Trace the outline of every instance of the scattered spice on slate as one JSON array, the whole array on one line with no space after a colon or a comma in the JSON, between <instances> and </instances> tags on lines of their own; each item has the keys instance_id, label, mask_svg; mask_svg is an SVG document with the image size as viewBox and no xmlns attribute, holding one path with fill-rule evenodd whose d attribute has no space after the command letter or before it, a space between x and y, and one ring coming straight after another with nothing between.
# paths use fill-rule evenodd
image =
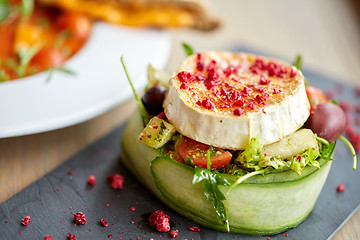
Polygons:
<instances>
[{"instance_id":1,"label":"scattered spice on slate","mask_svg":"<svg viewBox=\"0 0 360 240\"><path fill-rule=\"evenodd\" d=\"M112 234L108 234L108 236L107 234L108 238L112 238Z\"/></svg>"},{"instance_id":2,"label":"scattered spice on slate","mask_svg":"<svg viewBox=\"0 0 360 240\"><path fill-rule=\"evenodd\" d=\"M53 240L52 235L47 235L42 239L45 240Z\"/></svg>"},{"instance_id":3,"label":"scattered spice on slate","mask_svg":"<svg viewBox=\"0 0 360 240\"><path fill-rule=\"evenodd\" d=\"M85 217L86 217L84 213L80 212L74 214L74 219L75 223L79 225L80 224L85 224L87 221Z\"/></svg>"},{"instance_id":4,"label":"scattered spice on slate","mask_svg":"<svg viewBox=\"0 0 360 240\"><path fill-rule=\"evenodd\" d=\"M290 236L286 233L284 233L283 236L288 237L286 236Z\"/></svg>"},{"instance_id":5,"label":"scattered spice on slate","mask_svg":"<svg viewBox=\"0 0 360 240\"><path fill-rule=\"evenodd\" d=\"M94 175L90 175L88 178L87 183L90 185L95 185L96 181L96 177Z\"/></svg>"},{"instance_id":6,"label":"scattered spice on slate","mask_svg":"<svg viewBox=\"0 0 360 240\"><path fill-rule=\"evenodd\" d=\"M158 210L151 214L151 215L149 218L149 222L150 226L154 228L156 227L157 230L161 232L166 232L170 231L170 222L169 224L170 217L163 212L162 210Z\"/></svg>"},{"instance_id":7,"label":"scattered spice on slate","mask_svg":"<svg viewBox=\"0 0 360 240\"><path fill-rule=\"evenodd\" d=\"M118 174L111 174L113 175L108 175L107 178L111 183L111 187L114 189L122 189L123 187L124 181L124 177Z\"/></svg>"},{"instance_id":8,"label":"scattered spice on slate","mask_svg":"<svg viewBox=\"0 0 360 240\"><path fill-rule=\"evenodd\" d=\"M68 175L71 176L73 175L73 171L71 169L69 172L68 170Z\"/></svg>"},{"instance_id":9,"label":"scattered spice on slate","mask_svg":"<svg viewBox=\"0 0 360 240\"><path fill-rule=\"evenodd\" d=\"M76 240L76 236L70 233L68 233L67 237L68 235L68 240Z\"/></svg>"},{"instance_id":10,"label":"scattered spice on slate","mask_svg":"<svg viewBox=\"0 0 360 240\"><path fill-rule=\"evenodd\" d=\"M59 187L58 186L57 191L60 191L62 189Z\"/></svg>"},{"instance_id":11,"label":"scattered spice on slate","mask_svg":"<svg viewBox=\"0 0 360 240\"><path fill-rule=\"evenodd\" d=\"M178 230L172 230L170 233L170 237L174 239L175 238L178 236Z\"/></svg>"},{"instance_id":12,"label":"scattered spice on slate","mask_svg":"<svg viewBox=\"0 0 360 240\"><path fill-rule=\"evenodd\" d=\"M106 207L109 207L111 205L107 204L106 203Z\"/></svg>"},{"instance_id":13,"label":"scattered spice on slate","mask_svg":"<svg viewBox=\"0 0 360 240\"><path fill-rule=\"evenodd\" d=\"M188 230L195 232L200 232L200 229L198 227L192 226L194 227L188 227Z\"/></svg>"},{"instance_id":14,"label":"scattered spice on slate","mask_svg":"<svg viewBox=\"0 0 360 240\"><path fill-rule=\"evenodd\" d=\"M345 187L341 182L337 187L337 191L340 192L344 192L345 191Z\"/></svg>"},{"instance_id":15,"label":"scattered spice on slate","mask_svg":"<svg viewBox=\"0 0 360 240\"><path fill-rule=\"evenodd\" d=\"M21 221L22 225L26 226L30 224L31 218L30 216L26 216L24 217L26 218L22 219L22 223Z\"/></svg>"},{"instance_id":16,"label":"scattered spice on slate","mask_svg":"<svg viewBox=\"0 0 360 240\"><path fill-rule=\"evenodd\" d=\"M130 207L131 212L132 211L135 211L136 210L135 207Z\"/></svg>"},{"instance_id":17,"label":"scattered spice on slate","mask_svg":"<svg viewBox=\"0 0 360 240\"><path fill-rule=\"evenodd\" d=\"M107 227L108 227L108 224L105 219L102 219L99 221L102 226Z\"/></svg>"}]
</instances>

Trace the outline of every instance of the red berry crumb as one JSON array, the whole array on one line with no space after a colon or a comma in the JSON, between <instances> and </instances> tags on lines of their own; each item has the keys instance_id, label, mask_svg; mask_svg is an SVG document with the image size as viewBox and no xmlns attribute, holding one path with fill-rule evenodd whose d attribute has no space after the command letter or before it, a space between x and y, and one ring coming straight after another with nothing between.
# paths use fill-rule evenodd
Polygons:
<instances>
[{"instance_id":1,"label":"red berry crumb","mask_svg":"<svg viewBox=\"0 0 360 240\"><path fill-rule=\"evenodd\" d=\"M89 185L95 185L96 181L96 177L93 175L91 175L89 176L87 181Z\"/></svg>"},{"instance_id":2,"label":"red berry crumb","mask_svg":"<svg viewBox=\"0 0 360 240\"><path fill-rule=\"evenodd\" d=\"M21 221L22 225L26 226L29 225L30 221L31 221L31 217L29 216L25 216L25 217L26 218L22 219L22 223Z\"/></svg>"},{"instance_id":3,"label":"red berry crumb","mask_svg":"<svg viewBox=\"0 0 360 240\"><path fill-rule=\"evenodd\" d=\"M68 240L76 240L76 236L70 233L68 233L67 237L68 235Z\"/></svg>"},{"instance_id":4,"label":"red berry crumb","mask_svg":"<svg viewBox=\"0 0 360 240\"><path fill-rule=\"evenodd\" d=\"M236 108L234 111L234 115L239 116L241 116L244 112L244 110L240 108Z\"/></svg>"},{"instance_id":5,"label":"red berry crumb","mask_svg":"<svg viewBox=\"0 0 360 240\"><path fill-rule=\"evenodd\" d=\"M108 224L105 219L102 219L99 221L102 226L107 227L108 225Z\"/></svg>"},{"instance_id":6,"label":"red berry crumb","mask_svg":"<svg viewBox=\"0 0 360 240\"><path fill-rule=\"evenodd\" d=\"M170 226L169 221L170 220L169 216L164 213L163 211L159 210L151 214L151 215L149 218L149 223L151 227L156 227L157 230L161 232L167 232L170 230Z\"/></svg>"},{"instance_id":7,"label":"red berry crumb","mask_svg":"<svg viewBox=\"0 0 360 240\"><path fill-rule=\"evenodd\" d=\"M341 182L337 187L337 191L340 192L344 192L345 191L345 187Z\"/></svg>"},{"instance_id":8,"label":"red berry crumb","mask_svg":"<svg viewBox=\"0 0 360 240\"><path fill-rule=\"evenodd\" d=\"M109 239L110 238L112 237L112 234L109 234L107 235Z\"/></svg>"},{"instance_id":9,"label":"red berry crumb","mask_svg":"<svg viewBox=\"0 0 360 240\"><path fill-rule=\"evenodd\" d=\"M80 212L74 214L74 219L75 223L79 225L80 224L84 224L88 221L84 218L86 217L84 213Z\"/></svg>"},{"instance_id":10,"label":"red berry crumb","mask_svg":"<svg viewBox=\"0 0 360 240\"><path fill-rule=\"evenodd\" d=\"M107 179L111 182L111 187L114 189L122 189L123 187L124 181L124 177L118 174L114 174L112 175L108 175Z\"/></svg>"},{"instance_id":11,"label":"red berry crumb","mask_svg":"<svg viewBox=\"0 0 360 240\"><path fill-rule=\"evenodd\" d=\"M135 211L136 210L135 207L130 207L131 212L132 211Z\"/></svg>"},{"instance_id":12,"label":"red berry crumb","mask_svg":"<svg viewBox=\"0 0 360 240\"><path fill-rule=\"evenodd\" d=\"M73 175L73 171L71 169L69 172L68 170L68 175L71 176Z\"/></svg>"},{"instance_id":13,"label":"red berry crumb","mask_svg":"<svg viewBox=\"0 0 360 240\"><path fill-rule=\"evenodd\" d=\"M42 239L45 240L53 240L52 235L47 235Z\"/></svg>"},{"instance_id":14,"label":"red berry crumb","mask_svg":"<svg viewBox=\"0 0 360 240\"><path fill-rule=\"evenodd\" d=\"M267 240L271 240L270 236L269 238L268 236Z\"/></svg>"},{"instance_id":15,"label":"red berry crumb","mask_svg":"<svg viewBox=\"0 0 360 240\"><path fill-rule=\"evenodd\" d=\"M284 233L283 236L288 237L286 236L290 236L286 233Z\"/></svg>"},{"instance_id":16,"label":"red berry crumb","mask_svg":"<svg viewBox=\"0 0 360 240\"><path fill-rule=\"evenodd\" d=\"M173 238L173 239L177 237L178 235L178 230L172 230L170 233L171 238Z\"/></svg>"},{"instance_id":17,"label":"red berry crumb","mask_svg":"<svg viewBox=\"0 0 360 240\"><path fill-rule=\"evenodd\" d=\"M188 227L188 230L195 232L200 232L200 229L197 227L193 227L195 226L192 227Z\"/></svg>"},{"instance_id":18,"label":"red berry crumb","mask_svg":"<svg viewBox=\"0 0 360 240\"><path fill-rule=\"evenodd\" d=\"M109 207L111 205L107 204L106 203L106 207Z\"/></svg>"}]
</instances>

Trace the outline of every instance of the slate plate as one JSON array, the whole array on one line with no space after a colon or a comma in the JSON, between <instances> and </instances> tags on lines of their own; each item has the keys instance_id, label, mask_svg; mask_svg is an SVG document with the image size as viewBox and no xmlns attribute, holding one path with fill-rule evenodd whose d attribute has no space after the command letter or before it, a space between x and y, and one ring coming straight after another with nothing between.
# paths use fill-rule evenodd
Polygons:
<instances>
[{"instance_id":1,"label":"slate plate","mask_svg":"<svg viewBox=\"0 0 360 240\"><path fill-rule=\"evenodd\" d=\"M177 239L267 239L267 236L247 236L235 234L229 234L213 231L200 226L200 233L191 232L186 228L197 225L179 215L164 205L155 198L125 169L121 166L118 159L121 154L119 141L124 126L121 126L102 139L88 147L71 158L56 169L0 205L0 239L14 240L19 239L42 239L46 235L52 235L55 240L67 240L67 233L75 234L78 239L108 239L111 234L111 239L170 239L169 233L159 233L149 227L147 219L152 212L160 209L170 216L172 229L180 230ZM284 238L283 234L273 235L270 239L328 239L332 237L360 206L360 172L352 170L352 162L350 153L342 142L338 142L336 150L334 163L326 183L312 212L307 219L296 228L285 231L289 236ZM304 75L310 80L311 84L320 87L326 91L332 89L336 99L359 104L359 99L355 94L354 87L337 83L329 77L305 70ZM125 177L124 190L113 190L107 181L106 176L114 173L119 173ZM87 224L79 226L74 224L73 213L82 211L86 214ZM87 179L90 174L95 174L97 182L92 188L87 184ZM27 226L21 226L21 219L27 215L32 217L31 223ZM346 187L346 191L342 193L336 192L336 187L341 181ZM99 224L99 219L105 219L110 225L106 228ZM68 171L73 171L73 175L69 175ZM357 113L351 112L353 118Z\"/></svg>"}]
</instances>

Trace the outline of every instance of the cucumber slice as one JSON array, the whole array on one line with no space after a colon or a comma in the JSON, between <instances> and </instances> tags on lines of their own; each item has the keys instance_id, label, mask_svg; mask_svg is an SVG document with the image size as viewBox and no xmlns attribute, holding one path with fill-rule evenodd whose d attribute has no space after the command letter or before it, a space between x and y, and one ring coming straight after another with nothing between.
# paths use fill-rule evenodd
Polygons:
<instances>
[{"instance_id":1,"label":"cucumber slice","mask_svg":"<svg viewBox=\"0 0 360 240\"><path fill-rule=\"evenodd\" d=\"M256 235L274 234L296 226L308 216L312 209L325 181L332 162L320 160L321 168L305 167L301 176L291 171L286 171L251 177L245 182L233 188L229 195L225 194L228 187L218 186L225 195L227 199L224 203L228 214L231 232ZM122 161L129 170L157 197L174 210L183 215L204 226L221 231L225 231L224 227L211 204L204 197L202 184L192 184L193 171L191 167L178 163L164 156L160 152L140 142L138 136L144 128L138 110L130 119L123 134L122 145L123 152ZM236 176L222 174L231 182L236 181Z\"/></svg>"}]
</instances>

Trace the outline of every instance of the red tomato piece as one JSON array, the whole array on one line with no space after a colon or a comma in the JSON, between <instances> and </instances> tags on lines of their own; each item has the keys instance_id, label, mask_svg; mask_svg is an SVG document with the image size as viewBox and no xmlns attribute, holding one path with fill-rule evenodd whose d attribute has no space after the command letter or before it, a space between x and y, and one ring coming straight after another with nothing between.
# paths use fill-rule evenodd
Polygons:
<instances>
[{"instance_id":1,"label":"red tomato piece","mask_svg":"<svg viewBox=\"0 0 360 240\"><path fill-rule=\"evenodd\" d=\"M322 103L324 103L328 102L328 100L324 93L319 89L315 87L311 86L307 85L309 86L306 86L306 93L310 103L311 107L311 112L313 112L316 108L316 106Z\"/></svg>"},{"instance_id":2,"label":"red tomato piece","mask_svg":"<svg viewBox=\"0 0 360 240\"><path fill-rule=\"evenodd\" d=\"M84 14L73 12L66 12L59 17L57 21L57 24L61 30L68 30L72 33L72 37L82 39L86 39L90 35L91 29L91 23L88 17L87 18Z\"/></svg>"},{"instance_id":3,"label":"red tomato piece","mask_svg":"<svg viewBox=\"0 0 360 240\"><path fill-rule=\"evenodd\" d=\"M52 48L48 48L47 47L43 48L35 55L31 61L32 64L38 67L42 70L44 70L48 68L60 67L65 61L66 60L62 53L58 50Z\"/></svg>"},{"instance_id":4,"label":"red tomato piece","mask_svg":"<svg viewBox=\"0 0 360 240\"><path fill-rule=\"evenodd\" d=\"M207 168L207 152L210 147L211 146L196 141L186 137L185 136L179 147L179 153L184 160L187 156L191 158L194 164L199 167ZM211 163L211 169L218 169L223 167L227 165L231 161L232 155L229 151L226 151L219 148L213 148L212 155L210 159Z\"/></svg>"}]
</instances>

